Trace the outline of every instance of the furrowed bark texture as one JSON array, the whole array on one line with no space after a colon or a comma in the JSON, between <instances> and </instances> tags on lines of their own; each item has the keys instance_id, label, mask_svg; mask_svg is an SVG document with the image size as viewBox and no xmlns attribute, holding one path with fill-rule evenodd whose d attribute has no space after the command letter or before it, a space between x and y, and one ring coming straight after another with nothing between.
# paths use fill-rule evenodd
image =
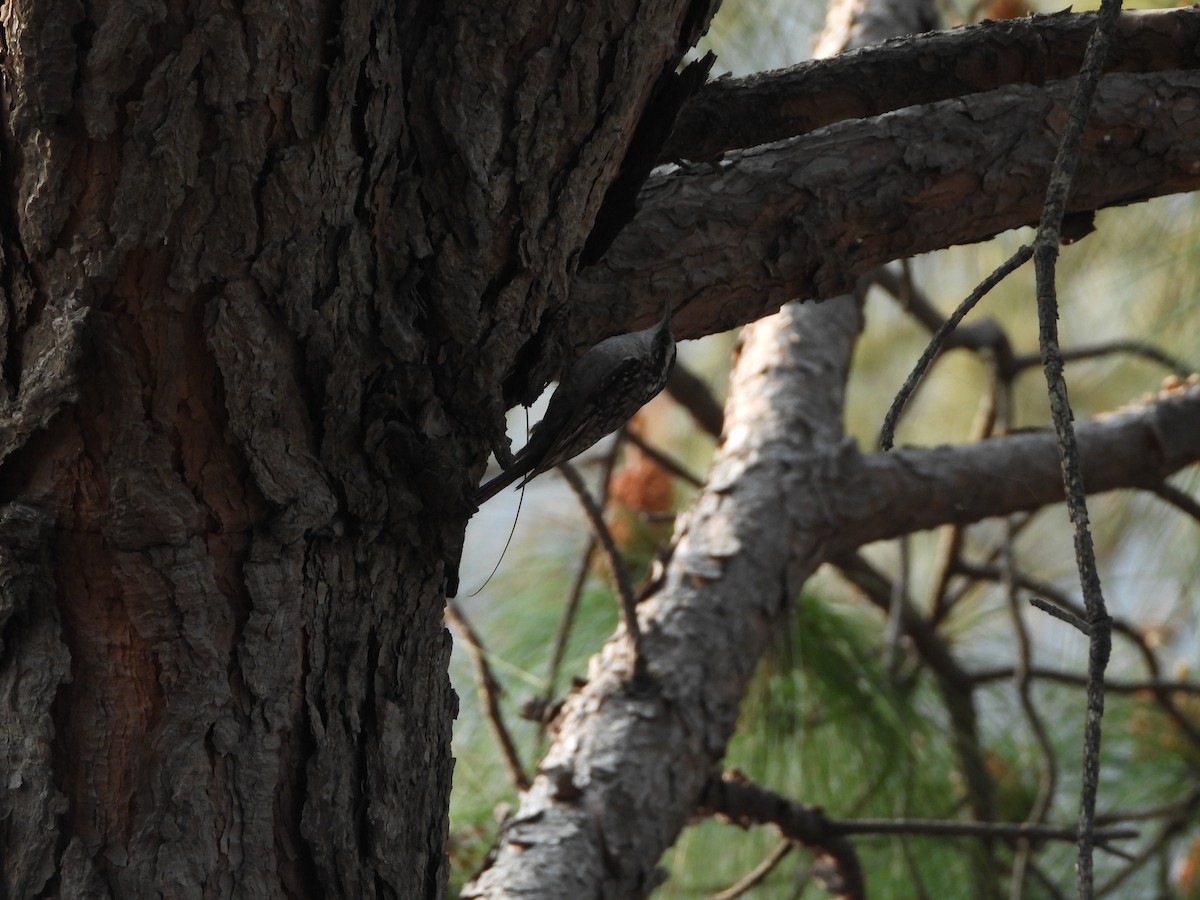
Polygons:
<instances>
[{"instance_id":1,"label":"furrowed bark texture","mask_svg":"<svg viewBox=\"0 0 1200 900\"><path fill-rule=\"evenodd\" d=\"M781 310L782 329L756 323L743 334L726 410L725 429L704 493L677 528L675 547L660 592L637 607L650 677L643 687L629 681L634 667L627 639L618 634L590 664L587 682L569 697L554 726L558 736L517 813L502 829L494 862L463 895L471 897L643 897L657 881L656 862L694 812L705 782L716 770L737 719L741 697L779 617L822 556L825 514L840 465L842 385L860 319L854 298L841 298L819 306L790 305Z\"/></svg>"},{"instance_id":2,"label":"furrowed bark texture","mask_svg":"<svg viewBox=\"0 0 1200 900\"><path fill-rule=\"evenodd\" d=\"M453 585L472 488L503 408L499 385L522 349L523 372L553 370L568 275L620 170L643 107L708 17L704 3L517 4L499 11L468 4L300 3L243 7L16 0L3 8L3 119L0 483L0 753L0 858L8 897L439 896L444 893L451 726L457 704L446 675L449 641L441 620L446 583Z\"/></svg>"},{"instance_id":3,"label":"furrowed bark texture","mask_svg":"<svg viewBox=\"0 0 1200 900\"><path fill-rule=\"evenodd\" d=\"M789 297L835 290L831 253L856 268L1029 220L1025 181L1009 190L1005 165L957 148L973 119L994 117L988 135L1030 122L967 105L933 130L880 119L872 171L799 171L794 148L763 149L717 174L688 169L652 180L629 227L638 173L659 156L660 120L685 93L675 68L712 11L704 0L566 4L528 0L508 5L299 1L289 6L13 0L0 11L0 254L0 769L0 860L9 897L438 896L444 893L450 727L457 705L446 676L445 590L453 590L471 495L508 403L536 392L581 347L661 309L663 290L689 302L681 320L687 337L753 318ZM1112 96L1144 139L1132 145L1114 119L1115 145L1081 202L1097 206L1194 186L1194 84L1172 74ZM607 881L622 890L644 887L668 827ZM707 523L687 577L708 572L736 542ZM715 723L687 737L710 749L736 709L714 694ZM1014 149L1031 156L1053 140L1056 104L1039 100L1048 127ZM866 178L898 183L858 214ZM954 236L929 224L958 204L965 224ZM729 433L733 457L754 455L757 438ZM758 230L733 198L754 204L777 238ZM1003 202L977 210L973 197L994 182ZM734 271L716 241L732 240L745 273ZM762 179L783 179L785 195L774 196ZM580 259L604 258L578 277Z\"/></svg>"},{"instance_id":4,"label":"furrowed bark texture","mask_svg":"<svg viewBox=\"0 0 1200 900\"><path fill-rule=\"evenodd\" d=\"M790 138L842 120L875 116L902 108L986 91L1012 84L1039 84L1076 76L1096 20L1094 13L1022 17L924 34L919 40L896 39L824 59L809 60L791 68L739 78L722 78L711 81L684 106L662 159L706 160L723 152ZM1128 11L1121 15L1105 72L1140 72L1200 68L1200 9Z\"/></svg>"},{"instance_id":5,"label":"furrowed bark texture","mask_svg":"<svg viewBox=\"0 0 1200 900\"><path fill-rule=\"evenodd\" d=\"M1062 499L1055 441L1049 433L1014 437L971 446L862 456L841 431L845 378L861 321L856 298L844 294L818 306L790 304L744 330L736 355L723 431L705 487L692 508L678 519L673 549L654 594L637 607L648 679L635 678L630 640L620 630L594 658L552 724L554 741L515 814L502 826L488 866L465 891L464 897L644 897L666 876L654 867L696 810L704 786L719 771L749 678L804 581L822 562L873 539L1040 506ZM643 208L603 261L575 278L577 297L614 317L645 314L640 302L667 292L684 311L676 332L717 320L731 324L749 309L772 307L790 293L823 298L845 290L859 272L911 250L942 226L923 209L954 210L956 228L994 230L998 219L1022 209L1025 222L1036 219L1049 158L1053 159L1055 120L1070 88L1057 86L1048 94L1015 92L997 107L958 101L865 123L848 123L793 142L730 157L722 168L690 167L654 177L643 191ZM1090 490L1156 482L1200 457L1200 387L1165 394L1158 403L1080 428ZM1196 154L1151 141L1152 153L1180 161L1171 171L1187 171ZM1023 116L1025 125L1050 119L1029 143L1008 126ZM931 122L936 147L922 141L917 122ZM990 872L980 868L978 886L995 885Z\"/></svg>"},{"instance_id":6,"label":"furrowed bark texture","mask_svg":"<svg viewBox=\"0 0 1200 900\"><path fill-rule=\"evenodd\" d=\"M983 240L1005 230L1036 222L1074 81L1044 87L1022 86L902 110L876 118L843 122L793 140L728 155L720 166L691 165L653 177L644 188L639 213L597 265L581 270L574 280L572 302L594 314L572 321L572 346L584 347L632 319L641 327L652 322L665 294L671 297L675 335L690 338L753 321L791 299L827 299L849 290L859 276L884 263L960 243ZM1200 72L1172 72L1148 75L1110 75L1101 82L1085 134L1081 164L1074 180L1068 211L1092 210L1200 188Z\"/></svg>"}]
</instances>

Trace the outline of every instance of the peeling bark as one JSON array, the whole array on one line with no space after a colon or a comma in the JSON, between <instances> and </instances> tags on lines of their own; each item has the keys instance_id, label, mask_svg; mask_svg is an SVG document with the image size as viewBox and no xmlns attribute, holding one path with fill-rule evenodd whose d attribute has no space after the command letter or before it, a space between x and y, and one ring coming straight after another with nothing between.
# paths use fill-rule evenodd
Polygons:
<instances>
[{"instance_id":1,"label":"peeling bark","mask_svg":"<svg viewBox=\"0 0 1200 900\"><path fill-rule=\"evenodd\" d=\"M1004 187L1013 170L992 163L1002 211L963 210L959 232L930 234L925 215L972 194L943 144L901 144L906 116L865 140L888 165L854 177L894 179L898 205L854 219L850 199L865 195L844 169L829 180L775 150L749 154L729 173L682 172L650 180L640 210L598 265L576 272L657 87L668 81L711 13L710 2L438 4L302 1L292 6L14 0L0 11L0 486L0 769L0 858L9 897L443 896L454 696L446 676L449 642L441 617L447 586L453 587L472 492L511 401L534 395L586 341L634 326L656 277L688 299L681 322L690 336L762 314L834 251L863 267L925 243L962 241L1025 216L1024 183ZM1184 143L1172 155L1152 145L1192 129L1191 81L1166 75L1140 85L1174 115L1130 120L1150 138L1145 178L1121 195L1079 194L1095 206L1194 186ZM610 699L671 726L699 752L665 781L687 798L737 709L732 692L711 695L711 721L676 718L683 696L628 697ZM635 852L602 812L613 842L579 870L636 893L653 883L655 850L691 810L680 805ZM692 581L718 574L734 538L715 517L681 558ZM534 790L552 793L612 776L606 763L588 772L546 769ZM739 194L767 213L778 248L723 199ZM787 181L806 203L768 195L760 178ZM633 244L659 255L672 233L690 240L651 265ZM718 241L743 241L738 272L716 250ZM678 264L711 253L689 288ZM1052 126L1021 151L1031 159L1053 136ZM1134 148L1119 143L1121 165L1141 170ZM993 111L987 128L1026 127ZM630 864L614 874L609 856L630 851ZM758 439L737 431L726 444L749 448ZM836 285L827 266L813 296ZM927 173L905 182L907 157ZM956 128L983 114L963 105ZM808 249L788 242L826 230ZM647 624L672 611L646 606ZM665 628L656 641L690 642Z\"/></svg>"},{"instance_id":2,"label":"peeling bark","mask_svg":"<svg viewBox=\"0 0 1200 900\"><path fill-rule=\"evenodd\" d=\"M565 287L652 93L708 19L707 3L512 6L302 2L292 8L35 2L4 7L2 240L0 598L3 770L0 846L7 896L443 896L451 726L458 705L447 679L449 639L441 620L446 584L453 583L473 486L506 403L501 381L515 370L523 384L546 380L559 360Z\"/></svg>"},{"instance_id":3,"label":"peeling bark","mask_svg":"<svg viewBox=\"0 0 1200 900\"><path fill-rule=\"evenodd\" d=\"M1074 81L1043 87L1024 86L903 110L877 118L840 123L796 139L730 155L719 167L691 165L655 176L644 187L640 212L598 263L579 272L573 283L572 302L583 314L572 322L572 346L585 347L631 321L641 328L652 321L666 294L672 298L674 332L685 340L753 321L792 299L827 299L851 289L859 276L884 263L957 244L984 240L1009 229L1036 222ZM1200 188L1200 112L1195 103L1200 72L1175 72L1151 75L1112 75L1102 79L1084 137L1084 151L1068 203L1068 212L1088 211Z\"/></svg>"},{"instance_id":4,"label":"peeling bark","mask_svg":"<svg viewBox=\"0 0 1200 900\"><path fill-rule=\"evenodd\" d=\"M872 117L910 106L926 104L1016 84L1039 85L1076 76L1097 17L1095 13L1061 14L995 21L894 40L831 57L804 62L789 69L709 82L683 109L663 161L711 159L727 151L787 139L843 120ZM1200 10L1194 9L1128 11L1121 15L1105 72L1141 72L1196 69L1200 64ZM905 26L909 35L934 27L929 22L912 22Z\"/></svg>"}]
</instances>

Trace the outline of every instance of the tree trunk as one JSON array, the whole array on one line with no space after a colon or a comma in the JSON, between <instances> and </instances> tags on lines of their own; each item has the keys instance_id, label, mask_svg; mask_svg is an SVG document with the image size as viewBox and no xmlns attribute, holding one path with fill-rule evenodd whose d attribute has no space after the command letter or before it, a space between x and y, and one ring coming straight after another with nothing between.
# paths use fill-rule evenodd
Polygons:
<instances>
[{"instance_id":1,"label":"tree trunk","mask_svg":"<svg viewBox=\"0 0 1200 900\"><path fill-rule=\"evenodd\" d=\"M504 409L501 381L515 391L546 377L561 354L561 308L568 280L653 90L706 20L685 2L491 10L468 4L309 3L283 11L278 7L83 5L43 1L9 3L4 14L3 384L5 505L0 518L4 789L0 843L8 896L441 896L444 892L451 728L457 701L448 684L444 592L453 583L472 491Z\"/></svg>"},{"instance_id":2,"label":"tree trunk","mask_svg":"<svg viewBox=\"0 0 1200 900\"><path fill-rule=\"evenodd\" d=\"M712 13L706 0L557 4L314 2L292 6L14 0L2 12L0 271L0 696L0 854L7 896L435 896L444 894L450 728L457 704L448 682L443 597L453 590L474 488L511 403L536 395L569 355L662 309L661 295L629 252L629 238L691 233L693 212L662 225L662 204L623 230L678 107L706 69L678 65ZM790 250L781 267L743 251L738 290L757 291L757 307L727 292L720 314L697 306L682 317L690 335L753 318L795 291L806 261ZM1175 180L1100 201L1117 202L1193 186L1199 176L1182 161ZM1189 133L1190 118L1156 115L1138 135ZM575 273L616 247L589 283ZM814 254L851 243L835 228ZM618 299L588 305L607 278ZM985 223L1004 228L1020 209Z\"/></svg>"}]
</instances>

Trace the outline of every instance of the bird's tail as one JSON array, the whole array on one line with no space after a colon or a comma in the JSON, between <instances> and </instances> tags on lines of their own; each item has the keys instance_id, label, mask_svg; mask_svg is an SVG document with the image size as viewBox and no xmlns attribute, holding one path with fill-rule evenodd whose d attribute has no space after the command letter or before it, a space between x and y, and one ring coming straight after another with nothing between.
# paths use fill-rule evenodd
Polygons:
<instances>
[{"instance_id":1,"label":"bird's tail","mask_svg":"<svg viewBox=\"0 0 1200 900\"><path fill-rule=\"evenodd\" d=\"M486 482L476 490L475 503L478 507L528 473L529 467L517 464Z\"/></svg>"}]
</instances>

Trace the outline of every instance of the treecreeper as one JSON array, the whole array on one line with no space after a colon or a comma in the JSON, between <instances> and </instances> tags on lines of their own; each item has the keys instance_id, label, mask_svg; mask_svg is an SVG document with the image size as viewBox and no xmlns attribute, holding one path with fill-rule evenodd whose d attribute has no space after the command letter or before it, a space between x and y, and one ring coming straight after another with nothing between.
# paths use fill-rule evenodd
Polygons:
<instances>
[{"instance_id":1,"label":"treecreeper","mask_svg":"<svg viewBox=\"0 0 1200 900\"><path fill-rule=\"evenodd\" d=\"M545 416L532 430L527 445L516 455L512 466L480 487L474 497L479 506L517 480L522 487L537 476L578 455L624 424L644 405L663 389L675 363L676 347L670 325L671 305L668 298L661 321L649 328L608 338L593 347L568 368L549 402Z\"/></svg>"}]
</instances>

